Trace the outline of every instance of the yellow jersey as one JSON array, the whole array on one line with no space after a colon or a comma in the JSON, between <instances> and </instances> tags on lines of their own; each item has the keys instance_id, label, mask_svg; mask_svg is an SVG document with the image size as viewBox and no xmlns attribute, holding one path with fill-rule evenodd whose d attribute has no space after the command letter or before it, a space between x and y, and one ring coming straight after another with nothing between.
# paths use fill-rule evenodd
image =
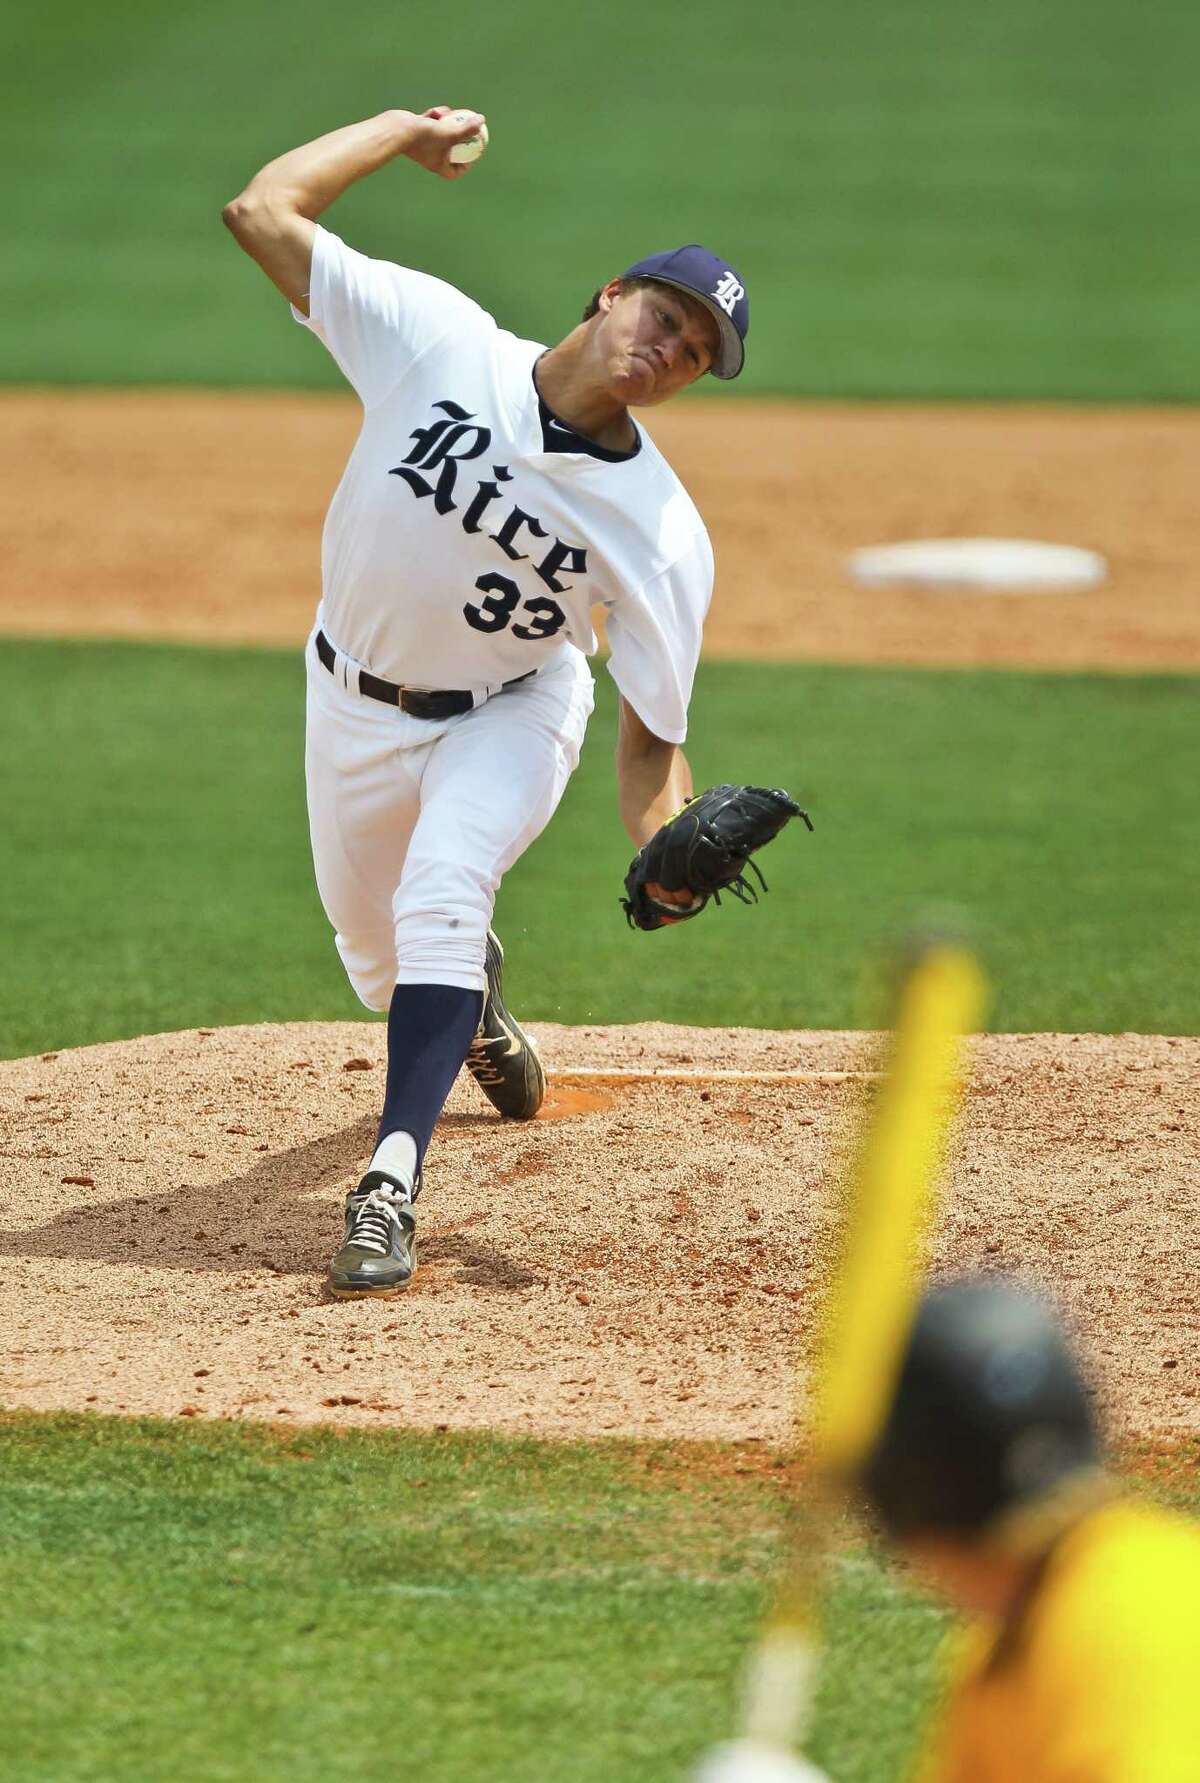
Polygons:
<instances>
[{"instance_id":1,"label":"yellow jersey","mask_svg":"<svg viewBox=\"0 0 1200 1783\"><path fill-rule=\"evenodd\" d=\"M1127 1501L1114 1501L1086 1515L1057 1544L1017 1626L1000 1635L995 1624L977 1625L962 1635L949 1695L938 1720L920 1776L921 1783L1200 1783L1200 1529L1181 1517Z\"/></svg>"}]
</instances>

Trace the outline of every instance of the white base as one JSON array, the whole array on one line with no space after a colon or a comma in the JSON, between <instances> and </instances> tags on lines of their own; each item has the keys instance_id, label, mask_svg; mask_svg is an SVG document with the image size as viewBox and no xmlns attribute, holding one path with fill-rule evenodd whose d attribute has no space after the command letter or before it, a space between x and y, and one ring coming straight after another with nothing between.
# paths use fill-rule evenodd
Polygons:
<instances>
[{"instance_id":1,"label":"white base","mask_svg":"<svg viewBox=\"0 0 1200 1783\"><path fill-rule=\"evenodd\" d=\"M1055 592L1096 587L1107 576L1107 561L1098 553L1071 546L1012 539L972 538L917 540L865 548L855 552L847 562L851 578L865 585L884 587L969 588L982 591Z\"/></svg>"}]
</instances>

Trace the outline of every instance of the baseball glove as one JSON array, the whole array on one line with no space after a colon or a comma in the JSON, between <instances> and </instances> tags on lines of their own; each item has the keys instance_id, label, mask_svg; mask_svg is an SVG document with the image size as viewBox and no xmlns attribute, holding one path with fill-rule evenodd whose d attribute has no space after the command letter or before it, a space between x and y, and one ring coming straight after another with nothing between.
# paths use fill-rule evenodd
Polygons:
<instances>
[{"instance_id":1,"label":"baseball glove","mask_svg":"<svg viewBox=\"0 0 1200 1783\"><path fill-rule=\"evenodd\" d=\"M652 836L635 857L625 878L625 897L621 900L629 925L648 931L698 915L712 897L719 905L721 892L728 891L744 903L757 902L758 890L746 874L752 871L762 891L768 887L751 854L773 839L792 817L800 816L811 832L813 825L808 815L783 790L725 784L710 788L690 800ZM691 893L691 905L663 902L652 895L650 888Z\"/></svg>"}]
</instances>

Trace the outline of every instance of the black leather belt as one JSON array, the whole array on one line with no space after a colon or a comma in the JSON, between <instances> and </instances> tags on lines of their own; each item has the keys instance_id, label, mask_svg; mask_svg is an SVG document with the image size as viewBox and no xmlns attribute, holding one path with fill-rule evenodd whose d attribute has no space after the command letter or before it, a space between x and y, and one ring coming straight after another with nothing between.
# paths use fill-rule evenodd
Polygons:
<instances>
[{"instance_id":1,"label":"black leather belt","mask_svg":"<svg viewBox=\"0 0 1200 1783\"><path fill-rule=\"evenodd\" d=\"M366 696L397 707L407 714L431 721L441 721L471 711L476 703L471 692L464 690L417 690L393 684L359 668L357 676L359 691ZM335 673L336 651L322 631L317 631L315 642L319 659L328 672ZM537 670L531 670L502 684L504 688L513 686L535 674Z\"/></svg>"}]
</instances>

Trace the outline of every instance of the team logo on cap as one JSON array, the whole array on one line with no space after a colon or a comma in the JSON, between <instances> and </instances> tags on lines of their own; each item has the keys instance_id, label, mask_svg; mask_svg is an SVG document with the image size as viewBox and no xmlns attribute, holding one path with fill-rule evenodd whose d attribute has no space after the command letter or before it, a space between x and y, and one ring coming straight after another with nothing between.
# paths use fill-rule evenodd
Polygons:
<instances>
[{"instance_id":1,"label":"team logo on cap","mask_svg":"<svg viewBox=\"0 0 1200 1783\"><path fill-rule=\"evenodd\" d=\"M727 271L721 277L711 294L731 318L737 303L745 296L745 289L732 272Z\"/></svg>"}]
</instances>

